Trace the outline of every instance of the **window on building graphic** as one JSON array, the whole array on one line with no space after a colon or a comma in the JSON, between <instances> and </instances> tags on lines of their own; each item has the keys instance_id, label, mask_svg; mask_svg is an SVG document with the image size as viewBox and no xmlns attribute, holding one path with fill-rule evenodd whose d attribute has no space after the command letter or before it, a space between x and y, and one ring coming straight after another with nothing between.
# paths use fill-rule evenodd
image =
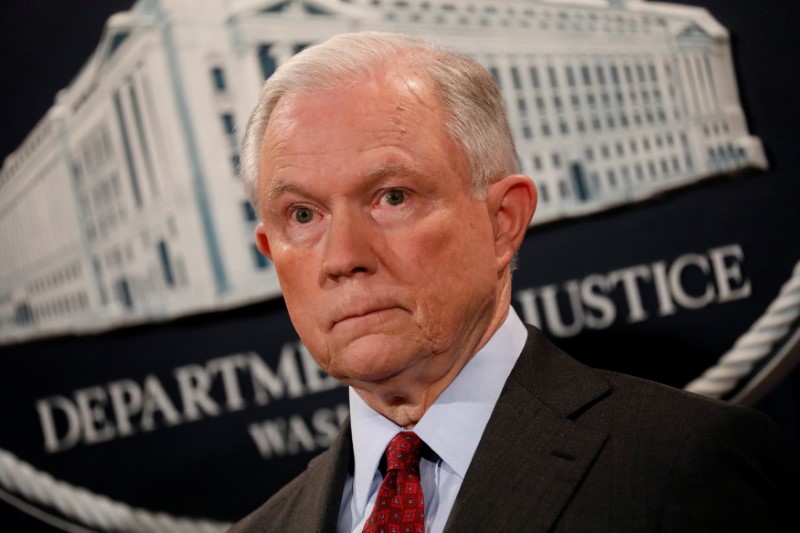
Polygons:
<instances>
[{"instance_id":1,"label":"window on building graphic","mask_svg":"<svg viewBox=\"0 0 800 533\"><path fill-rule=\"evenodd\" d=\"M554 67L548 65L547 69L550 86L553 88L557 88L558 87L558 83L556 71Z\"/></svg>"},{"instance_id":2,"label":"window on building graphic","mask_svg":"<svg viewBox=\"0 0 800 533\"><path fill-rule=\"evenodd\" d=\"M238 153L234 153L231 157L231 165L234 176L238 176L239 175L240 167L240 156Z\"/></svg>"},{"instance_id":3,"label":"window on building graphic","mask_svg":"<svg viewBox=\"0 0 800 533\"><path fill-rule=\"evenodd\" d=\"M259 270L263 270L269 267L269 262L268 258L261 253L258 249L255 243L250 245L251 250L251 254L254 262L254 266Z\"/></svg>"},{"instance_id":4,"label":"window on building graphic","mask_svg":"<svg viewBox=\"0 0 800 533\"><path fill-rule=\"evenodd\" d=\"M258 53L264 79L268 78L273 74L276 69L277 65L275 58L270 53L272 45L268 45L264 44L259 46Z\"/></svg>"},{"instance_id":5,"label":"window on building graphic","mask_svg":"<svg viewBox=\"0 0 800 533\"><path fill-rule=\"evenodd\" d=\"M285 11L291 2L287 1L288 2L283 2L261 10L262 13L276 13Z\"/></svg>"},{"instance_id":6,"label":"window on building graphic","mask_svg":"<svg viewBox=\"0 0 800 533\"><path fill-rule=\"evenodd\" d=\"M649 160L648 165L648 169L650 177L653 178L656 176L656 167L654 162Z\"/></svg>"},{"instance_id":7,"label":"window on building graphic","mask_svg":"<svg viewBox=\"0 0 800 533\"><path fill-rule=\"evenodd\" d=\"M241 202L244 218L247 222L254 222L258 219L255 211L249 201L246 200Z\"/></svg>"},{"instance_id":8,"label":"window on building graphic","mask_svg":"<svg viewBox=\"0 0 800 533\"><path fill-rule=\"evenodd\" d=\"M173 268L168 246L164 239L158 242L158 253L165 283L172 288L175 284L175 281Z\"/></svg>"},{"instance_id":9,"label":"window on building graphic","mask_svg":"<svg viewBox=\"0 0 800 533\"><path fill-rule=\"evenodd\" d=\"M632 70L630 66L631 65L625 65L624 68L625 77L626 81L629 85L633 83L633 77Z\"/></svg>"},{"instance_id":10,"label":"window on building graphic","mask_svg":"<svg viewBox=\"0 0 800 533\"><path fill-rule=\"evenodd\" d=\"M303 43L298 43L293 46L293 53L296 54L300 52L306 48L311 45L311 43L305 42Z\"/></svg>"},{"instance_id":11,"label":"window on building graphic","mask_svg":"<svg viewBox=\"0 0 800 533\"><path fill-rule=\"evenodd\" d=\"M576 122L577 128L579 132L584 133L586 130L585 122L582 118L578 118Z\"/></svg>"},{"instance_id":12,"label":"window on building graphic","mask_svg":"<svg viewBox=\"0 0 800 533\"><path fill-rule=\"evenodd\" d=\"M221 114L221 119L224 132L228 140L228 142L231 147L235 147L237 144L237 140L235 130L235 121L233 115L229 113Z\"/></svg>"},{"instance_id":13,"label":"window on building graphic","mask_svg":"<svg viewBox=\"0 0 800 533\"><path fill-rule=\"evenodd\" d=\"M540 97L536 97L536 104L537 108L540 112L544 110L545 108L545 101L543 97L539 96Z\"/></svg>"},{"instance_id":14,"label":"window on building graphic","mask_svg":"<svg viewBox=\"0 0 800 533\"><path fill-rule=\"evenodd\" d=\"M617 180L615 172L613 170L609 169L607 172L607 177L610 187L615 188L616 188L617 184Z\"/></svg>"},{"instance_id":15,"label":"window on building graphic","mask_svg":"<svg viewBox=\"0 0 800 533\"><path fill-rule=\"evenodd\" d=\"M556 168L559 168L561 164L561 159L560 154L554 152L551 156L553 166Z\"/></svg>"},{"instance_id":16,"label":"window on building graphic","mask_svg":"<svg viewBox=\"0 0 800 533\"><path fill-rule=\"evenodd\" d=\"M214 67L211 71L213 81L216 92L221 93L226 92L227 88L226 79L222 68L218 67Z\"/></svg>"},{"instance_id":17,"label":"window on building graphic","mask_svg":"<svg viewBox=\"0 0 800 533\"><path fill-rule=\"evenodd\" d=\"M529 68L529 70L532 86L535 88L540 88L540 81L537 67L533 66Z\"/></svg>"},{"instance_id":18,"label":"window on building graphic","mask_svg":"<svg viewBox=\"0 0 800 533\"><path fill-rule=\"evenodd\" d=\"M559 180L558 185L559 183L559 189L560 195L562 199L565 199L569 197L569 188L566 182L562 180Z\"/></svg>"},{"instance_id":19,"label":"window on building graphic","mask_svg":"<svg viewBox=\"0 0 800 533\"><path fill-rule=\"evenodd\" d=\"M542 124L542 134L547 137L551 135L551 130L549 125L547 124Z\"/></svg>"},{"instance_id":20,"label":"window on building graphic","mask_svg":"<svg viewBox=\"0 0 800 533\"><path fill-rule=\"evenodd\" d=\"M522 128L523 136L524 138L529 139L533 137L531 127L527 124L523 124Z\"/></svg>"},{"instance_id":21,"label":"window on building graphic","mask_svg":"<svg viewBox=\"0 0 800 533\"><path fill-rule=\"evenodd\" d=\"M582 65L581 70L583 81L583 83L587 86L593 85L592 84L592 83L590 71L588 66L583 66Z\"/></svg>"},{"instance_id":22,"label":"window on building graphic","mask_svg":"<svg viewBox=\"0 0 800 533\"><path fill-rule=\"evenodd\" d=\"M125 40L129 37L130 33L129 31L123 31L113 35L109 48L108 57L111 57Z\"/></svg>"},{"instance_id":23,"label":"window on building graphic","mask_svg":"<svg viewBox=\"0 0 800 533\"><path fill-rule=\"evenodd\" d=\"M495 67L490 67L490 72L496 83L498 87L502 87L499 70Z\"/></svg>"},{"instance_id":24,"label":"window on building graphic","mask_svg":"<svg viewBox=\"0 0 800 533\"><path fill-rule=\"evenodd\" d=\"M639 181L642 181L644 178L644 173L642 165L638 162L635 166L635 168L636 176Z\"/></svg>"},{"instance_id":25,"label":"window on building graphic","mask_svg":"<svg viewBox=\"0 0 800 533\"><path fill-rule=\"evenodd\" d=\"M522 84L518 68L516 67L511 67L510 72L511 72L512 82L515 89L522 89Z\"/></svg>"},{"instance_id":26,"label":"window on building graphic","mask_svg":"<svg viewBox=\"0 0 800 533\"><path fill-rule=\"evenodd\" d=\"M614 85L618 85L620 84L619 71L617 66L613 64L610 68L611 77L614 84Z\"/></svg>"},{"instance_id":27,"label":"window on building graphic","mask_svg":"<svg viewBox=\"0 0 800 533\"><path fill-rule=\"evenodd\" d=\"M607 160L610 156L610 151L608 145L602 145L601 147L601 151L602 157Z\"/></svg>"},{"instance_id":28,"label":"window on building graphic","mask_svg":"<svg viewBox=\"0 0 800 533\"><path fill-rule=\"evenodd\" d=\"M306 13L312 15L329 15L329 12L319 7L312 4L307 3L303 3L303 8Z\"/></svg>"},{"instance_id":29,"label":"window on building graphic","mask_svg":"<svg viewBox=\"0 0 800 533\"><path fill-rule=\"evenodd\" d=\"M605 73L604 69L601 65L597 65L595 70L596 72L596 76L599 84L604 86L606 82L605 77Z\"/></svg>"},{"instance_id":30,"label":"window on building graphic","mask_svg":"<svg viewBox=\"0 0 800 533\"><path fill-rule=\"evenodd\" d=\"M542 183L537 186L538 198L544 203L549 203L549 192L546 184Z\"/></svg>"},{"instance_id":31,"label":"window on building graphic","mask_svg":"<svg viewBox=\"0 0 800 533\"><path fill-rule=\"evenodd\" d=\"M233 114L226 113L221 116L225 133L229 136L233 136L235 133L235 124Z\"/></svg>"},{"instance_id":32,"label":"window on building graphic","mask_svg":"<svg viewBox=\"0 0 800 533\"><path fill-rule=\"evenodd\" d=\"M129 284L127 279L123 278L118 280L116 284L116 291L118 300L121 302L126 309L133 309L133 303Z\"/></svg>"},{"instance_id":33,"label":"window on building graphic","mask_svg":"<svg viewBox=\"0 0 800 533\"><path fill-rule=\"evenodd\" d=\"M586 147L584 151L585 157L588 161L593 161L594 159L594 151L592 147Z\"/></svg>"},{"instance_id":34,"label":"window on building graphic","mask_svg":"<svg viewBox=\"0 0 800 533\"><path fill-rule=\"evenodd\" d=\"M527 111L526 100L523 98L518 98L517 101L517 108L521 115L525 116Z\"/></svg>"},{"instance_id":35,"label":"window on building graphic","mask_svg":"<svg viewBox=\"0 0 800 533\"><path fill-rule=\"evenodd\" d=\"M533 160L534 168L537 170L542 170L542 161L540 156L536 155L533 156Z\"/></svg>"},{"instance_id":36,"label":"window on building graphic","mask_svg":"<svg viewBox=\"0 0 800 533\"><path fill-rule=\"evenodd\" d=\"M567 82L569 87L574 87L576 83L574 71L572 67L567 65L566 70L566 76Z\"/></svg>"}]
</instances>

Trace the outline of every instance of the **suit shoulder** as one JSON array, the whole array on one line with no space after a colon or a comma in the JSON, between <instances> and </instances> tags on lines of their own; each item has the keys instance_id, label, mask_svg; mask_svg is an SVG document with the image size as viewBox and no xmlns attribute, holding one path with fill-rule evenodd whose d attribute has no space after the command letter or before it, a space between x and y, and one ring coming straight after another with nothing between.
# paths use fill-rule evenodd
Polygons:
<instances>
[{"instance_id":1,"label":"suit shoulder","mask_svg":"<svg viewBox=\"0 0 800 533\"><path fill-rule=\"evenodd\" d=\"M592 408L597 410L597 414L603 413L607 409L626 414L625 420L619 420L620 424L654 424L675 434L686 435L700 428L720 430L727 427L731 430L746 428L773 428L774 424L767 416L753 409L706 397L649 380L611 371L594 369L594 371L611 385L611 392L604 402L599 403Z\"/></svg>"},{"instance_id":2,"label":"suit shoulder","mask_svg":"<svg viewBox=\"0 0 800 533\"><path fill-rule=\"evenodd\" d=\"M308 480L307 472L306 470L270 498L262 505L228 529L230 533L279 531L280 529L276 524L285 523L284 514L294 507L293 503L300 497Z\"/></svg>"},{"instance_id":3,"label":"suit shoulder","mask_svg":"<svg viewBox=\"0 0 800 533\"><path fill-rule=\"evenodd\" d=\"M271 497L262 505L228 529L230 533L259 532L287 532L286 524L292 523L291 515L300 509L299 504L302 500L304 493L317 478L314 473L320 461L330 451L326 451L311 460L307 469L300 474Z\"/></svg>"}]
</instances>

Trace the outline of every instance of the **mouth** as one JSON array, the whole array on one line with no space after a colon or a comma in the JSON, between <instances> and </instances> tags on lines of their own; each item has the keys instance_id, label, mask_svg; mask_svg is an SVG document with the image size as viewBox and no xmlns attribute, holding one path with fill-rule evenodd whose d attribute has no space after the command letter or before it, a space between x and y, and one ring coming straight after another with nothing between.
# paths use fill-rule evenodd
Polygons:
<instances>
[{"instance_id":1,"label":"mouth","mask_svg":"<svg viewBox=\"0 0 800 533\"><path fill-rule=\"evenodd\" d=\"M375 307L349 312L333 321L332 327L343 325L364 323L379 322L383 320L396 311L401 310L393 306L386 306L384 307Z\"/></svg>"}]
</instances>

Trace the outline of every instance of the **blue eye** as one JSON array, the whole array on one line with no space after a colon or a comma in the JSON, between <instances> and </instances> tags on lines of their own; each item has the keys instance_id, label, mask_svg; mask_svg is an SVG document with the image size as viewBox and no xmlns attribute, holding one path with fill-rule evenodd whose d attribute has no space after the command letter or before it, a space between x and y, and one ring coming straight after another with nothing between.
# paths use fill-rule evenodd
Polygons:
<instances>
[{"instance_id":1,"label":"blue eye","mask_svg":"<svg viewBox=\"0 0 800 533\"><path fill-rule=\"evenodd\" d=\"M392 190L383 195L387 203L392 206L396 206L402 204L405 200L405 193L401 190Z\"/></svg>"},{"instance_id":2,"label":"blue eye","mask_svg":"<svg viewBox=\"0 0 800 533\"><path fill-rule=\"evenodd\" d=\"M298 208L294 213L294 217L297 222L301 224L306 224L310 222L313 218L314 214L312 210L307 208Z\"/></svg>"}]
</instances>

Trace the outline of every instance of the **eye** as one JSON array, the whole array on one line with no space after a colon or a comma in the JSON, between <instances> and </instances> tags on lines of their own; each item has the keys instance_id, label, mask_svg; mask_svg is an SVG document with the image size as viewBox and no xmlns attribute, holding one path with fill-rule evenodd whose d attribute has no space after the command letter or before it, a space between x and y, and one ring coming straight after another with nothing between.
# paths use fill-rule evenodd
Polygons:
<instances>
[{"instance_id":1,"label":"eye","mask_svg":"<svg viewBox=\"0 0 800 533\"><path fill-rule=\"evenodd\" d=\"M310 223L314 216L312 209L300 207L294 211L293 215L296 221L301 224L305 224Z\"/></svg>"},{"instance_id":2,"label":"eye","mask_svg":"<svg viewBox=\"0 0 800 533\"><path fill-rule=\"evenodd\" d=\"M384 196L386 203L391 206L396 206L402 204L405 200L405 192L401 190L394 189L387 192Z\"/></svg>"}]
</instances>

